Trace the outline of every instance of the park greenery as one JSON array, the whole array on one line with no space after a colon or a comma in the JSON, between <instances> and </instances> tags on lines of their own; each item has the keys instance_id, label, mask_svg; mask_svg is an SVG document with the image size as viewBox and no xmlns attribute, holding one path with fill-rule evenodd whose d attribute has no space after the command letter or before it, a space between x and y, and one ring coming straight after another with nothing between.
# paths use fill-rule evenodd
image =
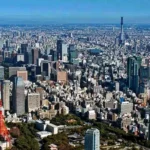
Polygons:
<instances>
[{"instance_id":1,"label":"park greenery","mask_svg":"<svg viewBox=\"0 0 150 150\"><path fill-rule=\"evenodd\" d=\"M61 115L56 117L52 119L52 123L59 125L65 124L68 125L66 122L66 120L71 119L77 120L77 123L73 124L68 124L71 125L82 125L82 127L81 128L77 128L70 130L70 133L77 133L83 136L85 135L85 131L89 128L94 127L100 129L101 141L108 141L108 145L114 145L118 138L119 139L123 139L124 144L126 144L123 146L130 146L129 143L135 143L140 145L143 146L150 148L150 141L143 139L130 133L127 133L121 129L114 127L102 122L94 121L90 122L92 123L92 126L90 126L84 125L83 127L83 122L80 118L75 116L76 115L71 114L64 116Z\"/></svg>"},{"instance_id":2,"label":"park greenery","mask_svg":"<svg viewBox=\"0 0 150 150\"><path fill-rule=\"evenodd\" d=\"M56 135L49 136L43 139L43 148L41 149L45 150L49 150L49 147L47 147L51 144L55 144L57 145L59 150L83 150L83 146L82 145L80 146L74 147L70 145L69 146L69 142L67 134L65 132L61 132L63 133L60 133Z\"/></svg>"},{"instance_id":3,"label":"park greenery","mask_svg":"<svg viewBox=\"0 0 150 150\"><path fill-rule=\"evenodd\" d=\"M85 136L85 134L86 130L92 127L97 128L100 130L100 140L105 142L106 140L109 146L110 145L115 145L115 143L118 139L122 139L122 146L131 146L131 143L133 143L146 147L150 148L150 141L141 138L130 133L126 133L122 130L116 127L111 126L105 123L96 121L91 121L91 124L88 125L83 123L85 122L80 119L80 118L72 114L70 114L65 116L61 115L57 116L51 120L51 123L53 123L57 125L81 125L81 127L77 128L67 129L56 135L52 135L45 138L42 141L43 146L42 147L43 150L48 150L49 148L48 146L51 144L55 144L57 145L59 150L82 150L84 145L80 144L79 145L79 146L74 147L70 145L69 146L69 142L68 135L76 133L83 137ZM12 150L38 150L39 146L38 141L34 138L36 138L36 133L37 131L34 126L36 124L32 123L15 123L17 124L11 123L6 124L9 128L16 127L20 130L20 134L11 133L11 136L16 139L13 146ZM75 122L68 123L67 120L75 120Z\"/></svg>"},{"instance_id":4,"label":"park greenery","mask_svg":"<svg viewBox=\"0 0 150 150\"><path fill-rule=\"evenodd\" d=\"M20 135L18 137L17 133L15 136L15 133L14 133L10 135L14 138L16 138L16 139L12 148L12 150L39 150L39 145L36 139L35 140L36 135L36 131L34 127L34 124L20 123L15 124L11 123L7 124L7 126L11 128L13 127L17 127L20 131Z\"/></svg>"},{"instance_id":5,"label":"park greenery","mask_svg":"<svg viewBox=\"0 0 150 150\"><path fill-rule=\"evenodd\" d=\"M52 123L56 125L69 125L67 126L74 125L83 125L83 121L78 117L72 114L68 114L68 115L63 116L65 115L58 115L54 118L51 120L51 124Z\"/></svg>"}]
</instances>

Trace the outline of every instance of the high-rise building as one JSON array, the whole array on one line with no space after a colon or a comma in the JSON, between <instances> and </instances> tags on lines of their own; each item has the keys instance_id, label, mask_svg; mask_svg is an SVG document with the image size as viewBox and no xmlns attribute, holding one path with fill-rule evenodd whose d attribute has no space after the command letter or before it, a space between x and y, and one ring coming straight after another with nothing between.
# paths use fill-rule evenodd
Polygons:
<instances>
[{"instance_id":1,"label":"high-rise building","mask_svg":"<svg viewBox=\"0 0 150 150\"><path fill-rule=\"evenodd\" d=\"M92 128L93 129L89 129L86 131L85 138L85 150L100 150L100 133L98 129Z\"/></svg>"},{"instance_id":2,"label":"high-rise building","mask_svg":"<svg viewBox=\"0 0 150 150\"><path fill-rule=\"evenodd\" d=\"M4 78L4 67L2 66L0 66L0 80L3 80Z\"/></svg>"},{"instance_id":3,"label":"high-rise building","mask_svg":"<svg viewBox=\"0 0 150 150\"><path fill-rule=\"evenodd\" d=\"M72 63L75 58L76 60L77 56L77 52L75 48L75 45L74 44L70 44L68 49L69 51L69 55L68 59L69 57L69 62Z\"/></svg>"},{"instance_id":4,"label":"high-rise building","mask_svg":"<svg viewBox=\"0 0 150 150\"><path fill-rule=\"evenodd\" d=\"M63 41L61 40L57 40L57 59L60 60L58 59L62 60L62 47Z\"/></svg>"},{"instance_id":5,"label":"high-rise building","mask_svg":"<svg viewBox=\"0 0 150 150\"><path fill-rule=\"evenodd\" d=\"M28 44L21 44L21 54L25 54L27 52Z\"/></svg>"},{"instance_id":6,"label":"high-rise building","mask_svg":"<svg viewBox=\"0 0 150 150\"><path fill-rule=\"evenodd\" d=\"M127 79L128 87L136 93L138 93L139 87L139 73L142 59L141 58L136 56L131 56L133 57L129 57L127 60Z\"/></svg>"},{"instance_id":7,"label":"high-rise building","mask_svg":"<svg viewBox=\"0 0 150 150\"><path fill-rule=\"evenodd\" d=\"M23 115L25 112L25 97L24 93L25 87L24 82L22 77L15 77L14 83L13 94L13 111L18 115Z\"/></svg>"},{"instance_id":8,"label":"high-rise building","mask_svg":"<svg viewBox=\"0 0 150 150\"><path fill-rule=\"evenodd\" d=\"M50 80L51 69L50 62L48 60L45 60L41 61L41 71L43 75L44 76L49 78Z\"/></svg>"},{"instance_id":9,"label":"high-rise building","mask_svg":"<svg viewBox=\"0 0 150 150\"><path fill-rule=\"evenodd\" d=\"M68 48L67 44L64 44L63 42L62 47L62 60L63 62L67 62L68 60Z\"/></svg>"},{"instance_id":10,"label":"high-rise building","mask_svg":"<svg viewBox=\"0 0 150 150\"><path fill-rule=\"evenodd\" d=\"M33 60L33 58L32 54L33 54L31 50L30 52L26 52L25 55L25 62L28 64L32 64Z\"/></svg>"},{"instance_id":11,"label":"high-rise building","mask_svg":"<svg viewBox=\"0 0 150 150\"><path fill-rule=\"evenodd\" d=\"M67 56L68 58L68 49L67 44L63 43L63 41L62 40L58 40L57 43L57 59L59 60L68 61Z\"/></svg>"},{"instance_id":12,"label":"high-rise building","mask_svg":"<svg viewBox=\"0 0 150 150\"><path fill-rule=\"evenodd\" d=\"M52 55L52 61L57 61L57 54L58 56L57 51L51 50L50 50L50 55Z\"/></svg>"},{"instance_id":13,"label":"high-rise building","mask_svg":"<svg viewBox=\"0 0 150 150\"><path fill-rule=\"evenodd\" d=\"M28 72L26 71L17 71L17 77L22 77L24 81L27 81L28 79Z\"/></svg>"},{"instance_id":14,"label":"high-rise building","mask_svg":"<svg viewBox=\"0 0 150 150\"><path fill-rule=\"evenodd\" d=\"M9 50L9 46L10 46L9 40L6 40L5 42L5 46L7 50Z\"/></svg>"},{"instance_id":15,"label":"high-rise building","mask_svg":"<svg viewBox=\"0 0 150 150\"><path fill-rule=\"evenodd\" d=\"M28 108L28 112L34 111L40 108L40 93L31 93L27 95L29 96L28 97L27 101L28 105L27 104Z\"/></svg>"},{"instance_id":16,"label":"high-rise building","mask_svg":"<svg viewBox=\"0 0 150 150\"><path fill-rule=\"evenodd\" d=\"M2 83L2 99L4 110L10 110L10 80L4 80Z\"/></svg>"},{"instance_id":17,"label":"high-rise building","mask_svg":"<svg viewBox=\"0 0 150 150\"><path fill-rule=\"evenodd\" d=\"M32 49L32 63L36 65L37 65L37 60L39 57L39 49Z\"/></svg>"}]
</instances>

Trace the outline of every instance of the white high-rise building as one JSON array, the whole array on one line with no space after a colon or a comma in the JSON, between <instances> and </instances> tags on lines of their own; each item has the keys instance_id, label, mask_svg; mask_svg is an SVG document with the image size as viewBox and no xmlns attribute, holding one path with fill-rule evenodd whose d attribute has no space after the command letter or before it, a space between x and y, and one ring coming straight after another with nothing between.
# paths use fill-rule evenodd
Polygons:
<instances>
[{"instance_id":1,"label":"white high-rise building","mask_svg":"<svg viewBox=\"0 0 150 150\"><path fill-rule=\"evenodd\" d=\"M4 110L10 110L10 80L4 80L2 83L2 99Z\"/></svg>"},{"instance_id":2,"label":"white high-rise building","mask_svg":"<svg viewBox=\"0 0 150 150\"><path fill-rule=\"evenodd\" d=\"M67 44L64 44L63 42L62 47L62 61L67 62L68 60L68 49Z\"/></svg>"}]
</instances>

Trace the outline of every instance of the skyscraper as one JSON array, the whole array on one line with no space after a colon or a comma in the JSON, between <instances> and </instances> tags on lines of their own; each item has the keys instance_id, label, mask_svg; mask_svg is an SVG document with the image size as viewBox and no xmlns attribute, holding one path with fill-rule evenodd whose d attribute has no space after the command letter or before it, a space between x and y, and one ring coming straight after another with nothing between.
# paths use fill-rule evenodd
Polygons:
<instances>
[{"instance_id":1,"label":"skyscraper","mask_svg":"<svg viewBox=\"0 0 150 150\"><path fill-rule=\"evenodd\" d=\"M69 55L68 59L69 57L69 62L72 63L74 59L78 58L77 57L77 52L75 48L75 45L74 44L70 44L69 47Z\"/></svg>"},{"instance_id":2,"label":"skyscraper","mask_svg":"<svg viewBox=\"0 0 150 150\"><path fill-rule=\"evenodd\" d=\"M14 86L13 91L14 89L13 95L14 93L13 98L13 109L16 114L17 112L17 115L23 115L25 112L25 97L24 92L25 88L24 84L23 79L22 77L15 77L14 84Z\"/></svg>"},{"instance_id":3,"label":"skyscraper","mask_svg":"<svg viewBox=\"0 0 150 150\"><path fill-rule=\"evenodd\" d=\"M10 110L10 89L9 91L10 87L10 80L4 80L2 83L2 99L4 110Z\"/></svg>"},{"instance_id":4,"label":"skyscraper","mask_svg":"<svg viewBox=\"0 0 150 150\"><path fill-rule=\"evenodd\" d=\"M67 44L64 44L63 42L62 47L62 60L63 62L67 62L68 60L68 48Z\"/></svg>"},{"instance_id":5,"label":"skyscraper","mask_svg":"<svg viewBox=\"0 0 150 150\"><path fill-rule=\"evenodd\" d=\"M136 93L138 93L139 87L139 71L141 64L142 59L141 58L136 56L131 56L133 57L129 57L127 60L127 79L128 87Z\"/></svg>"},{"instance_id":6,"label":"skyscraper","mask_svg":"<svg viewBox=\"0 0 150 150\"><path fill-rule=\"evenodd\" d=\"M9 40L6 40L5 43L6 50L9 51L9 47L10 45Z\"/></svg>"},{"instance_id":7,"label":"skyscraper","mask_svg":"<svg viewBox=\"0 0 150 150\"><path fill-rule=\"evenodd\" d=\"M52 55L52 61L57 61L58 54L57 51L51 50L50 51L50 55Z\"/></svg>"},{"instance_id":8,"label":"skyscraper","mask_svg":"<svg viewBox=\"0 0 150 150\"><path fill-rule=\"evenodd\" d=\"M62 60L62 45L63 41L61 40L57 40L57 59L60 60L58 59Z\"/></svg>"},{"instance_id":9,"label":"skyscraper","mask_svg":"<svg viewBox=\"0 0 150 150\"><path fill-rule=\"evenodd\" d=\"M32 49L32 63L36 65L37 65L37 60L39 57L39 49Z\"/></svg>"},{"instance_id":10,"label":"skyscraper","mask_svg":"<svg viewBox=\"0 0 150 150\"><path fill-rule=\"evenodd\" d=\"M98 129L92 128L93 129L89 129L86 131L85 138L85 150L100 150L100 133Z\"/></svg>"},{"instance_id":11,"label":"skyscraper","mask_svg":"<svg viewBox=\"0 0 150 150\"><path fill-rule=\"evenodd\" d=\"M60 60L58 59L65 61L67 61L68 53L68 51L67 44L63 43L63 41L62 40L58 40L57 43L57 59Z\"/></svg>"},{"instance_id":12,"label":"skyscraper","mask_svg":"<svg viewBox=\"0 0 150 150\"><path fill-rule=\"evenodd\" d=\"M21 53L24 54L27 52L28 44L21 44Z\"/></svg>"},{"instance_id":13,"label":"skyscraper","mask_svg":"<svg viewBox=\"0 0 150 150\"><path fill-rule=\"evenodd\" d=\"M44 77L48 77L50 80L51 69L50 62L48 60L45 60L41 61L41 70L42 74Z\"/></svg>"}]
</instances>

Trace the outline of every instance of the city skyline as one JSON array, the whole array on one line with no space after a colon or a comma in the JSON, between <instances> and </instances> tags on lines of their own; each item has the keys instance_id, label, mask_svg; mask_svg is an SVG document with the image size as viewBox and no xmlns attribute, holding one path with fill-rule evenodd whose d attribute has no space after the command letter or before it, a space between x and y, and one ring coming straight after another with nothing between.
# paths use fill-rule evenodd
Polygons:
<instances>
[{"instance_id":1,"label":"city skyline","mask_svg":"<svg viewBox=\"0 0 150 150\"><path fill-rule=\"evenodd\" d=\"M150 1L146 0L136 0L136 3L131 0L122 1L118 0L108 1L110 0L95 0L94 2L91 0L81 0L83 1L71 0L72 1L66 0L63 1L59 0L45 0L44 2L40 0L39 1L31 0L33 1L25 0L21 0L23 1L17 0L12 1L10 0L5 0L7 1L2 1L0 7L0 24L11 23L34 23L46 24L53 23L118 23L121 16L123 16L126 18L125 21L127 23L150 23L150 13L149 9Z\"/></svg>"}]
</instances>

